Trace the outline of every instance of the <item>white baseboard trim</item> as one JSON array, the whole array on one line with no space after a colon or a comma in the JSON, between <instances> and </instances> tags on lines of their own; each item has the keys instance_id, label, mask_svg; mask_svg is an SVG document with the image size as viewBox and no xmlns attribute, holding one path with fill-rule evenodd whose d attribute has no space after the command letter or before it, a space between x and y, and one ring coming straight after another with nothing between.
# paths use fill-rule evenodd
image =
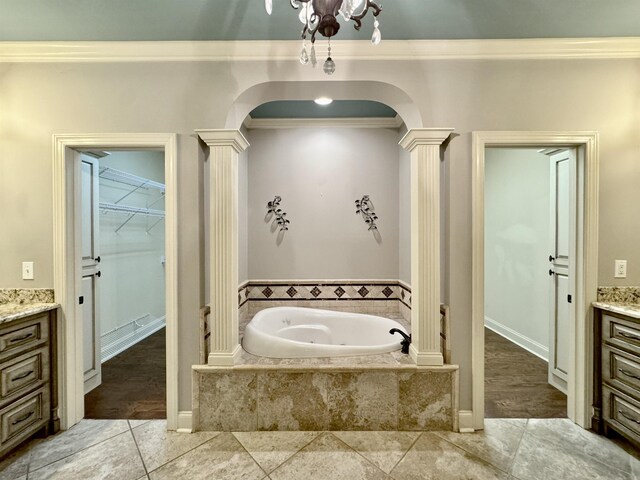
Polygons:
<instances>
[{"instance_id":1,"label":"white baseboard trim","mask_svg":"<svg viewBox=\"0 0 640 480\"><path fill-rule=\"evenodd\" d=\"M101 362L103 363L129 348L144 339L166 326L166 316L161 317L154 318L149 322L143 325L138 325L138 319L130 322L101 336Z\"/></svg>"},{"instance_id":2,"label":"white baseboard trim","mask_svg":"<svg viewBox=\"0 0 640 480\"><path fill-rule=\"evenodd\" d=\"M193 429L192 412L190 411L178 411L178 420L177 433L192 433Z\"/></svg>"},{"instance_id":3,"label":"white baseboard trim","mask_svg":"<svg viewBox=\"0 0 640 480\"><path fill-rule=\"evenodd\" d=\"M459 410L459 433L473 433L475 430L473 426L473 412L470 410Z\"/></svg>"},{"instance_id":4,"label":"white baseboard trim","mask_svg":"<svg viewBox=\"0 0 640 480\"><path fill-rule=\"evenodd\" d=\"M484 318L486 327L533 354L547 362L549 357L549 351L547 347L517 332L509 327L507 327L486 316Z\"/></svg>"}]
</instances>

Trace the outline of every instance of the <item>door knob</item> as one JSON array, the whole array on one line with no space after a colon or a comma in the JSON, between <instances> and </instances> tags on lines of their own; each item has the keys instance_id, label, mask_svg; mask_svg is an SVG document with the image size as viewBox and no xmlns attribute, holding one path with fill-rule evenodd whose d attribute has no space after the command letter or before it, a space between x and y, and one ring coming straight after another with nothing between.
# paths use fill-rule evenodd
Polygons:
<instances>
[{"instance_id":1,"label":"door knob","mask_svg":"<svg viewBox=\"0 0 640 480\"><path fill-rule=\"evenodd\" d=\"M556 259L551 255L548 257L550 263L551 262L552 262Z\"/></svg>"},{"instance_id":2,"label":"door knob","mask_svg":"<svg viewBox=\"0 0 640 480\"><path fill-rule=\"evenodd\" d=\"M550 276L554 275L554 271L550 269L549 272L549 276Z\"/></svg>"},{"instance_id":3,"label":"door knob","mask_svg":"<svg viewBox=\"0 0 640 480\"><path fill-rule=\"evenodd\" d=\"M96 274L97 277L101 277L101 271L98 271Z\"/></svg>"}]
</instances>

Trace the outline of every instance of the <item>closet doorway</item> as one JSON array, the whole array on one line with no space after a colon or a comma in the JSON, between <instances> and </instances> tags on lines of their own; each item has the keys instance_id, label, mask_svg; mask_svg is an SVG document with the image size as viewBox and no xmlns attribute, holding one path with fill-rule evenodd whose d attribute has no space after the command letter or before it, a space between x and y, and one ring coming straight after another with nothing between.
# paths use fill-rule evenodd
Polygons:
<instances>
[{"instance_id":1,"label":"closet doorway","mask_svg":"<svg viewBox=\"0 0 640 480\"><path fill-rule=\"evenodd\" d=\"M589 332L591 304L596 299L597 291L598 172L598 132L535 132L497 131L493 132L474 132L472 136L473 173L472 178L472 196L473 200L472 223L472 398L473 411L464 414L465 428L482 429L484 425L485 404L485 199L486 149L494 147L527 147L569 149L576 152L576 176L575 215L576 221L575 238L570 240L574 247L574 262L569 264L572 280L568 288L570 297L565 297L565 303L570 305L566 337L569 344L564 356L566 373L567 417L584 428L588 428L590 421L591 391L589 387L592 372L590 360L590 339ZM560 265L551 265L558 256L549 260L548 255L542 259L546 271L551 270L553 276L563 273Z\"/></svg>"},{"instance_id":2,"label":"closet doorway","mask_svg":"<svg viewBox=\"0 0 640 480\"><path fill-rule=\"evenodd\" d=\"M485 150L484 213L484 241L485 401L485 416L489 418L563 418L567 416L567 388L569 371L570 319L574 315L571 295L575 290L575 259L577 223L576 207L577 183L576 148L555 148L493 147Z\"/></svg>"},{"instance_id":3,"label":"closet doorway","mask_svg":"<svg viewBox=\"0 0 640 480\"><path fill-rule=\"evenodd\" d=\"M164 152L151 150L87 150L80 153L81 168L82 282L84 404L85 418L106 419L141 419L166 418L165 316L165 250L164 225L165 209Z\"/></svg>"},{"instance_id":4,"label":"closet doorway","mask_svg":"<svg viewBox=\"0 0 640 480\"><path fill-rule=\"evenodd\" d=\"M177 276L178 272L177 185L176 165L177 159L177 135L170 133L110 133L106 134L53 134L53 165L54 285L56 301L61 305L58 316L60 331L58 338L59 366L59 397L61 428L68 429L85 417L85 372L90 365L85 364L84 311L84 291L88 281L83 282L82 241L82 152L146 151L151 150L162 152L164 160L164 179L166 186L164 200L165 219L163 227L157 226L164 230L166 263L164 267L165 286L166 344L165 381L167 430L191 429L191 412L178 413L178 337L177 333L178 301ZM98 219L99 211L94 211L94 217Z\"/></svg>"},{"instance_id":5,"label":"closet doorway","mask_svg":"<svg viewBox=\"0 0 640 480\"><path fill-rule=\"evenodd\" d=\"M85 418L102 419L149 419L166 418L165 291L165 249L164 226L165 210L164 153L160 151L89 150L81 152L82 280L84 404Z\"/></svg>"}]
</instances>

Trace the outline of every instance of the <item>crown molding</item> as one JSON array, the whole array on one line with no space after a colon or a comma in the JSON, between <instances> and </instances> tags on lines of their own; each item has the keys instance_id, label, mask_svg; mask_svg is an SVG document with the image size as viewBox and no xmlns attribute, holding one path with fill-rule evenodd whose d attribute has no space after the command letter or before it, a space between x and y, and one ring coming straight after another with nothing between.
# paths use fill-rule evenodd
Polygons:
<instances>
[{"instance_id":1,"label":"crown molding","mask_svg":"<svg viewBox=\"0 0 640 480\"><path fill-rule=\"evenodd\" d=\"M134 41L94 42L52 41L48 42L0 42L0 63L101 62L153 62L285 60L298 61L300 41ZM470 60L479 59L532 59L587 58L599 59L612 58L640 58L640 37L607 37L603 38L497 39L464 40L386 40L374 48L369 41L334 41L332 55L335 59L374 60L427 60L450 59Z\"/></svg>"},{"instance_id":2,"label":"crown molding","mask_svg":"<svg viewBox=\"0 0 640 480\"><path fill-rule=\"evenodd\" d=\"M279 118L257 119L248 116L244 122L246 129L273 129L306 128L344 127L351 128L376 128L399 129L404 123L401 117L397 115L395 117L387 118L383 117L353 118Z\"/></svg>"}]
</instances>

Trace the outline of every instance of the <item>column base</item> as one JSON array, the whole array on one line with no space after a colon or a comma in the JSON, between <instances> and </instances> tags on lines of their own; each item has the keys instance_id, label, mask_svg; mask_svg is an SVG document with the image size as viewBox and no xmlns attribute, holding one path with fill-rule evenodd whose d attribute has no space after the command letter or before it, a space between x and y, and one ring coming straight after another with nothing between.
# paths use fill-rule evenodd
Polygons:
<instances>
[{"instance_id":1,"label":"column base","mask_svg":"<svg viewBox=\"0 0 640 480\"><path fill-rule=\"evenodd\" d=\"M410 356L418 366L444 366L444 361L442 353L438 352L419 352L412 343L409 350L409 354Z\"/></svg>"},{"instance_id":2,"label":"column base","mask_svg":"<svg viewBox=\"0 0 640 480\"><path fill-rule=\"evenodd\" d=\"M209 353L208 358L208 365L217 366L234 366L236 357L239 355L241 348L240 344L237 344L232 352L213 352Z\"/></svg>"}]
</instances>

